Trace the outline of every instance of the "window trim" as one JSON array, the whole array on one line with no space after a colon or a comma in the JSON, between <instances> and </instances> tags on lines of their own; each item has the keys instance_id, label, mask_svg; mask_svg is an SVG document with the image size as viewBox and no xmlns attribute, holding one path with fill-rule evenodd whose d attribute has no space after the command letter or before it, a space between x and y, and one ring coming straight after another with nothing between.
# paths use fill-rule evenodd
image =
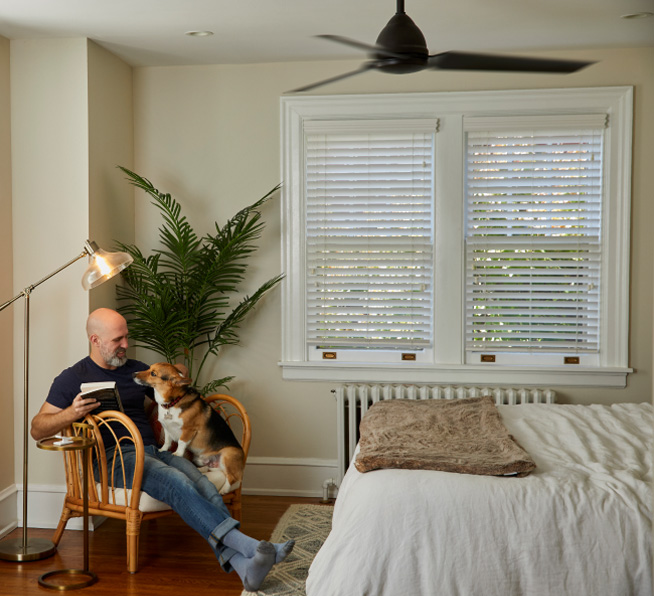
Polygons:
<instances>
[{"instance_id":1,"label":"window trim","mask_svg":"<svg viewBox=\"0 0 654 596\"><path fill-rule=\"evenodd\" d=\"M281 97L282 170L282 245L283 269L286 274L282 290L282 373L285 380L349 382L469 383L625 387L628 372L629 304L629 269L633 87L617 87L369 95ZM604 284L601 333L603 340L599 366L571 365L549 366L486 364L466 364L463 332L464 268L463 235L464 117L531 115L586 114L594 112L608 114L609 126L606 135L606 160L605 197L612 197L605 209L604 241L610 246L604 274L616 282ZM400 362L396 365L337 361L310 362L306 353L304 312L304 207L302 197L304 182L301 160L294 158L302 153L304 121L383 119L438 118L440 125L436 137L435 208L437 213L435 225L436 251L434 262L435 271L445 273L435 282L434 345L432 362ZM459 246L458 254L441 249L445 246Z\"/></svg>"}]
</instances>

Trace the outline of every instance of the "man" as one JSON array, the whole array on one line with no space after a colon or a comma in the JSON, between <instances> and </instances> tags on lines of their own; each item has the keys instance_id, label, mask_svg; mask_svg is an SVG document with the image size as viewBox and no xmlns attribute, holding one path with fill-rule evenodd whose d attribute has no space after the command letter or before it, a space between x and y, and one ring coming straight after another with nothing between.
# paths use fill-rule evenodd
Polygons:
<instances>
[{"instance_id":1,"label":"man","mask_svg":"<svg viewBox=\"0 0 654 596\"><path fill-rule=\"evenodd\" d=\"M133 382L132 373L147 369L147 364L127 358L128 332L126 320L114 310L102 308L91 313L87 322L87 333L90 344L90 354L60 374L53 382L46 400L32 421L31 435L36 440L53 435L94 410L99 404L94 398L82 398L79 385L84 382L103 381L115 381L126 413L134 421L142 436L145 448L145 457L142 490L154 498L166 503L208 541L225 571L236 570L246 590L256 592L273 565L284 560L294 546L294 541L275 544L250 538L238 530L239 523L232 518L215 486L188 460L168 452L159 452L154 435L144 410L144 399L149 389ZM128 475L134 468L134 451L130 450L125 465ZM115 446L107 444L108 457Z\"/></svg>"}]
</instances>

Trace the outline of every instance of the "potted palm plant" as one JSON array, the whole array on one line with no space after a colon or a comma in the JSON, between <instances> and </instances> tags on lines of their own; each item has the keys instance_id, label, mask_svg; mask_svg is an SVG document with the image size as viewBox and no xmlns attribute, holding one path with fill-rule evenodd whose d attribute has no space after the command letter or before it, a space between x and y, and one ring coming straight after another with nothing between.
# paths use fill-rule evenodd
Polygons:
<instances>
[{"instance_id":1,"label":"potted palm plant","mask_svg":"<svg viewBox=\"0 0 654 596\"><path fill-rule=\"evenodd\" d=\"M117 286L118 309L128 321L131 337L135 346L149 348L171 363L182 362L188 367L190 376L198 387L203 370L211 355L217 356L223 346L238 344L240 325L265 294L278 284L284 276L278 275L263 283L252 295L243 297L233 306L233 301L247 270L247 260L256 250L255 241L259 238L264 225L259 209L280 189L278 185L256 202L238 212L222 226L215 222L215 232L200 237L181 213L181 206L170 194L162 193L147 179L119 165L132 185L145 191L163 216L163 223L159 229L161 248L156 248L146 257L137 246L119 243L119 248L133 256L134 263L121 273L125 284ZM201 394L208 395L234 378L229 376L208 381L201 387Z\"/></svg>"}]
</instances>

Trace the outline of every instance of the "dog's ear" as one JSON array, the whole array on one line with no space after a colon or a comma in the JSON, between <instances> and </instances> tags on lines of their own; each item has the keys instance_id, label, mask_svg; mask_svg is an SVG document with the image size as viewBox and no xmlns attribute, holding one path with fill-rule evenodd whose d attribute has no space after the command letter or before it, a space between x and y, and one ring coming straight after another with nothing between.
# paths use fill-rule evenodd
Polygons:
<instances>
[{"instance_id":1,"label":"dog's ear","mask_svg":"<svg viewBox=\"0 0 654 596\"><path fill-rule=\"evenodd\" d=\"M180 374L180 376L176 376L171 379L174 385L180 387L187 387L191 385L193 380Z\"/></svg>"},{"instance_id":2,"label":"dog's ear","mask_svg":"<svg viewBox=\"0 0 654 596\"><path fill-rule=\"evenodd\" d=\"M188 376L188 368L185 364L181 363L176 363L172 365L178 370L181 376Z\"/></svg>"}]
</instances>

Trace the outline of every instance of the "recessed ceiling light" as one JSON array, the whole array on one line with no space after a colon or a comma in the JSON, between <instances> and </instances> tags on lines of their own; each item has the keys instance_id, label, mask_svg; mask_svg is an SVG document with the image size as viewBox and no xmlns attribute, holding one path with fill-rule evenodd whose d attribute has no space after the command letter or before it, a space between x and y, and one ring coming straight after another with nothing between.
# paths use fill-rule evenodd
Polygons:
<instances>
[{"instance_id":1,"label":"recessed ceiling light","mask_svg":"<svg viewBox=\"0 0 654 596\"><path fill-rule=\"evenodd\" d=\"M214 33L211 31L205 30L202 30L198 31L190 31L186 32L186 35L196 37L203 37L212 36Z\"/></svg>"},{"instance_id":2,"label":"recessed ceiling light","mask_svg":"<svg viewBox=\"0 0 654 596\"><path fill-rule=\"evenodd\" d=\"M650 12L637 12L639 13L634 13L622 15L621 18L626 19L636 19L645 18L649 17L654 16L654 13Z\"/></svg>"}]
</instances>

